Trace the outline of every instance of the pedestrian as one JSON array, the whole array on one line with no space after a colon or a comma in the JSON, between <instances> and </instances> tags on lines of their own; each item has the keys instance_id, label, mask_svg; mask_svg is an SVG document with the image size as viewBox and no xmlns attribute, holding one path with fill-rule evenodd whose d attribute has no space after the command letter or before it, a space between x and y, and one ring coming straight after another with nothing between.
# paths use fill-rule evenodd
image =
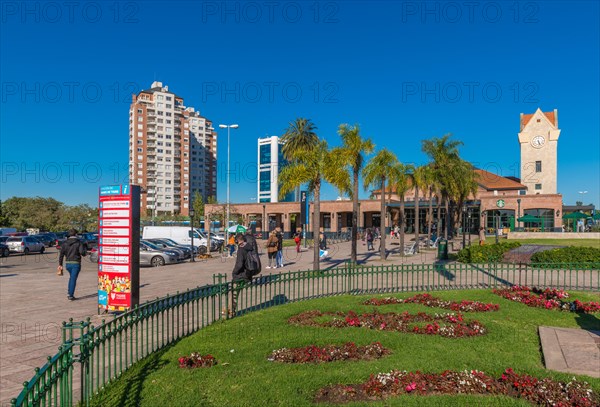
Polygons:
<instances>
[{"instance_id":1,"label":"pedestrian","mask_svg":"<svg viewBox=\"0 0 600 407\"><path fill-rule=\"evenodd\" d=\"M251 282L252 276L250 272L246 269L246 259L248 256L250 251L254 251L253 244L246 241L246 237L241 233L234 236L238 246L238 251L235 264L232 273L232 297L231 308L228 312L228 317L234 317L236 314L238 299L240 290L247 284Z\"/></svg>"},{"instance_id":2,"label":"pedestrian","mask_svg":"<svg viewBox=\"0 0 600 407\"><path fill-rule=\"evenodd\" d=\"M235 236L234 234L230 234L228 242L229 256L227 257L232 257L235 250Z\"/></svg>"},{"instance_id":3,"label":"pedestrian","mask_svg":"<svg viewBox=\"0 0 600 407\"><path fill-rule=\"evenodd\" d=\"M301 240L301 231L297 230L297 231L294 237L294 241L296 245L296 252L299 253L300 253L301 249L300 250Z\"/></svg>"},{"instance_id":4,"label":"pedestrian","mask_svg":"<svg viewBox=\"0 0 600 407\"><path fill-rule=\"evenodd\" d=\"M479 246L484 246L486 237L485 236L485 230L483 226L481 226L479 230Z\"/></svg>"},{"instance_id":5,"label":"pedestrian","mask_svg":"<svg viewBox=\"0 0 600 407\"><path fill-rule=\"evenodd\" d=\"M277 248L276 263L276 267L282 268L284 267L283 256L283 235L282 231L279 227L277 228L276 229L276 235L278 242Z\"/></svg>"},{"instance_id":6,"label":"pedestrian","mask_svg":"<svg viewBox=\"0 0 600 407\"><path fill-rule=\"evenodd\" d=\"M320 234L319 235L319 248L324 251L327 249L327 239L325 233L321 230Z\"/></svg>"},{"instance_id":7,"label":"pedestrian","mask_svg":"<svg viewBox=\"0 0 600 407\"><path fill-rule=\"evenodd\" d=\"M275 231L272 231L269 236L267 243L268 260L268 264L267 269L275 268L277 267L276 258L278 250L278 240Z\"/></svg>"},{"instance_id":8,"label":"pedestrian","mask_svg":"<svg viewBox=\"0 0 600 407\"><path fill-rule=\"evenodd\" d=\"M81 269L81 258L86 255L86 249L84 245L77 237L77 232L74 228L68 231L68 237L66 241L62 243L59 258L59 264L57 270L57 274L63 276L63 262L66 257L66 268L70 275L68 285L68 300L72 301L76 299L74 295L78 276Z\"/></svg>"},{"instance_id":9,"label":"pedestrian","mask_svg":"<svg viewBox=\"0 0 600 407\"><path fill-rule=\"evenodd\" d=\"M371 228L367 228L366 235L367 246L367 250L373 250L373 243L374 237Z\"/></svg>"}]
</instances>

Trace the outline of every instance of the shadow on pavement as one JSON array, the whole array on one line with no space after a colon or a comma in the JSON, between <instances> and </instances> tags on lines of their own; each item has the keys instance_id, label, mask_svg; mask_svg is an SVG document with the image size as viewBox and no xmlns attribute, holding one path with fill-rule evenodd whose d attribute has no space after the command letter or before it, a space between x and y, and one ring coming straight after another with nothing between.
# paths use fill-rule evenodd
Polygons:
<instances>
[{"instance_id":1,"label":"shadow on pavement","mask_svg":"<svg viewBox=\"0 0 600 407\"><path fill-rule=\"evenodd\" d=\"M455 279L455 275L449 271L446 267L446 263L441 261L436 261L434 264L434 271L441 275L443 277L450 281L454 281Z\"/></svg>"},{"instance_id":2,"label":"shadow on pavement","mask_svg":"<svg viewBox=\"0 0 600 407\"><path fill-rule=\"evenodd\" d=\"M491 274L491 273L480 267L479 267L472 264L471 265L474 269L479 271L484 274L491 277L495 280L503 284L504 285L511 286L514 284L509 281Z\"/></svg>"}]
</instances>

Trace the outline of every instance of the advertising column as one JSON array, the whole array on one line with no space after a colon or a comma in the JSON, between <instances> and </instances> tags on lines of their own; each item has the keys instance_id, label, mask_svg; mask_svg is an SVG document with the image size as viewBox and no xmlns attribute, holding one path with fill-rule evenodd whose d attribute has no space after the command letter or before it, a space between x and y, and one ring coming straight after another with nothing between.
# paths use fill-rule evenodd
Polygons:
<instances>
[{"instance_id":1,"label":"advertising column","mask_svg":"<svg viewBox=\"0 0 600 407\"><path fill-rule=\"evenodd\" d=\"M140 187L133 185L100 186L99 197L99 217L98 221L99 229L98 254L98 308L104 312L113 311L127 311L139 303L139 249L140 227Z\"/></svg>"}]
</instances>

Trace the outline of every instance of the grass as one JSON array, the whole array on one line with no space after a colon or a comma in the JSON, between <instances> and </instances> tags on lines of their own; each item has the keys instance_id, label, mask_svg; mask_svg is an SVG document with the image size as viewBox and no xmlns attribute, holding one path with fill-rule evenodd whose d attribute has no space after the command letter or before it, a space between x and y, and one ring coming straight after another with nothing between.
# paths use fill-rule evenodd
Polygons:
<instances>
[{"instance_id":1,"label":"grass","mask_svg":"<svg viewBox=\"0 0 600 407\"><path fill-rule=\"evenodd\" d=\"M189 406L311 406L313 397L318 389L329 384L363 382L372 374L394 369L439 372L448 369L460 370L475 369L497 376L510 366L517 372L567 381L574 375L547 371L543 366L537 328L541 325L577 328L597 328L600 315L584 315L534 308L506 300L486 290L438 292L432 294L443 299L456 300L468 299L500 304L499 312L465 314L466 319L477 319L488 328L488 334L480 337L455 339L354 328L341 329L291 326L286 322L288 318L305 310L318 309L322 311L372 311L375 307L360 305L364 300L374 296L344 296L283 305L212 325L166 349L141 361L93 400L94 406ZM274 349L311 345L341 344L351 340L360 345L378 341L393 351L391 356L372 361L296 365L268 362L267 357ZM489 406L528 406L524 401L503 397L461 396L433 396L423 397L407 395L365 405L372 406L446 406L466 405ZM187 370L178 368L178 357L195 352L214 355L219 362L217 366L205 369ZM382 312L449 312L416 304L401 304L377 307ZM597 294L571 292L572 297L585 301L598 300ZM594 392L600 392L600 379L581 377L593 385ZM409 297L415 293L403 293L396 297Z\"/></svg>"},{"instance_id":2,"label":"grass","mask_svg":"<svg viewBox=\"0 0 600 407\"><path fill-rule=\"evenodd\" d=\"M500 239L500 242L505 241L515 241L524 244L554 245L559 246L591 247L595 248L600 249L600 239L533 239L512 239L508 240L504 239ZM495 244L495 237L486 237L486 244Z\"/></svg>"}]
</instances>

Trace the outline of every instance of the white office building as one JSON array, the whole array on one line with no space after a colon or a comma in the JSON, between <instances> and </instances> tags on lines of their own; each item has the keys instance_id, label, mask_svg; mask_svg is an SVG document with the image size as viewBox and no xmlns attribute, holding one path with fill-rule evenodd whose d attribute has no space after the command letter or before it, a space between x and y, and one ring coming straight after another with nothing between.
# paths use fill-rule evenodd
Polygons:
<instances>
[{"instance_id":1,"label":"white office building","mask_svg":"<svg viewBox=\"0 0 600 407\"><path fill-rule=\"evenodd\" d=\"M259 202L290 202L294 201L294 193L287 194L284 199L280 200L278 196L279 192L279 174L280 170L285 163L282 152L283 141L277 136L258 138L258 177L257 194Z\"/></svg>"}]
</instances>

